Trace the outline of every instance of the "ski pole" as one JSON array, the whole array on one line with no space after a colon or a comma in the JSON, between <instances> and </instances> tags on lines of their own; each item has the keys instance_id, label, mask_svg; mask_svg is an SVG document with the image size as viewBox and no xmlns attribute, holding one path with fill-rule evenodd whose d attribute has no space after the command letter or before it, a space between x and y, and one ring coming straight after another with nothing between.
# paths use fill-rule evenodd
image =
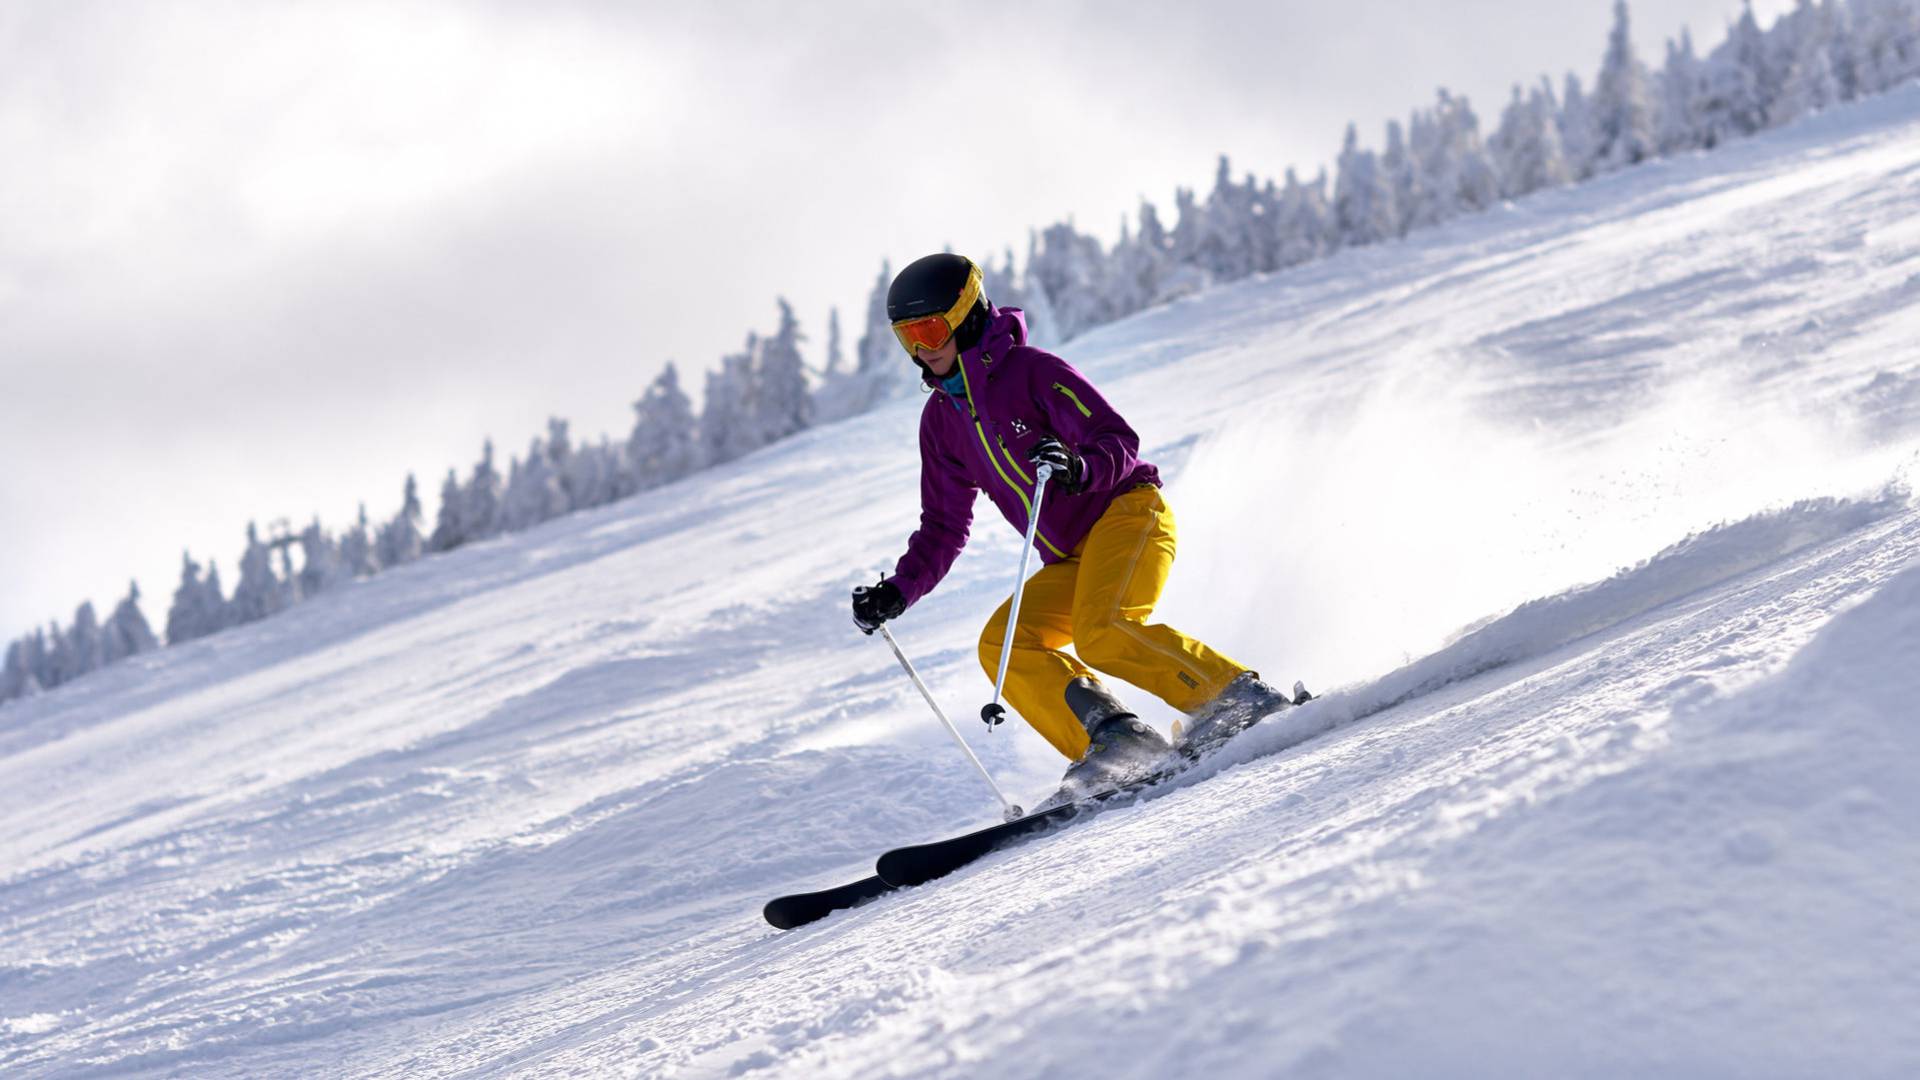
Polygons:
<instances>
[{"instance_id":1,"label":"ski pole","mask_svg":"<svg viewBox=\"0 0 1920 1080\"><path fill-rule=\"evenodd\" d=\"M934 713L981 775L1003 806L1005 820L1011 821L1024 815L1023 808L1008 799L995 782L988 771L941 708L928 688L902 650L889 629L883 624L877 627L915 686L923 696Z\"/></svg>"},{"instance_id":2,"label":"ski pole","mask_svg":"<svg viewBox=\"0 0 1920 1080\"><path fill-rule=\"evenodd\" d=\"M1052 466L1042 463L1036 468L1036 482L1019 570L1012 594L1008 619L995 682L993 700L981 709L981 717L988 726L990 733L1005 719L1005 710L1001 701L1019 614L1030 557L1033 551L1044 491L1053 471Z\"/></svg>"}]
</instances>

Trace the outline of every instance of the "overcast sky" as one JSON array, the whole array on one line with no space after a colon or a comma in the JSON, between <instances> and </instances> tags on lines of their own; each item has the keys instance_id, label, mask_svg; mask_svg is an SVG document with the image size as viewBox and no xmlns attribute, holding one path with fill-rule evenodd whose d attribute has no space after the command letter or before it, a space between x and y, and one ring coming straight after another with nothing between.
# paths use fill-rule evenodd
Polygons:
<instances>
[{"instance_id":1,"label":"overcast sky","mask_svg":"<svg viewBox=\"0 0 1920 1080\"><path fill-rule=\"evenodd\" d=\"M776 295L789 297L818 349L829 305L840 305L850 351L882 256L900 263L944 246L975 254L1026 249L1027 229L1067 217L1108 239L1145 195L1171 224L1174 187L1209 188L1219 152L1262 177L1330 161L1349 118L1376 147L1383 125L1446 87L1469 95L1489 128L1514 81L1596 71L1610 20L1609 1L1474 0L1144 4L1088 3L515 3L0 0L0 481L0 642L92 599L103 615L137 575L150 621L162 626L183 547L216 559L230 588L248 519L346 522L362 498L376 521L394 512L406 472L416 470L430 505L450 464L465 472L490 434L505 464L553 414L571 419L577 436L625 435L632 402L667 359L679 360L691 386L751 329L772 330ZM1739 11L1735 0L1641 0L1632 6L1637 47L1652 65L1684 25L1705 52ZM1763 24L1791 3L1755 0Z\"/></svg>"}]
</instances>

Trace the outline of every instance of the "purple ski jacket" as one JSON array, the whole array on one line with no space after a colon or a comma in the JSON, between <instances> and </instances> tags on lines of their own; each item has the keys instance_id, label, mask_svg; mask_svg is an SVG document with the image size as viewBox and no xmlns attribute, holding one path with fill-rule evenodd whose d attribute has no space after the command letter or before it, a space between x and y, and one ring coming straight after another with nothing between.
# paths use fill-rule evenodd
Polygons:
<instances>
[{"instance_id":1,"label":"purple ski jacket","mask_svg":"<svg viewBox=\"0 0 1920 1080\"><path fill-rule=\"evenodd\" d=\"M932 590L946 574L968 539L976 493L984 490L1009 523L1025 536L1035 484L1027 453L1043 436L1052 435L1079 454L1085 462L1084 490L1069 495L1063 482L1051 484L1043 503L1035 546L1045 564L1069 559L1116 496L1141 484L1159 485L1158 469L1138 457L1138 436L1080 372L1057 356L1026 344L1025 315L1017 308L990 308L989 323L978 344L957 357L966 390L965 399L948 394L930 374L925 378L933 392L923 408L920 429L922 519L890 579L909 606Z\"/></svg>"}]
</instances>

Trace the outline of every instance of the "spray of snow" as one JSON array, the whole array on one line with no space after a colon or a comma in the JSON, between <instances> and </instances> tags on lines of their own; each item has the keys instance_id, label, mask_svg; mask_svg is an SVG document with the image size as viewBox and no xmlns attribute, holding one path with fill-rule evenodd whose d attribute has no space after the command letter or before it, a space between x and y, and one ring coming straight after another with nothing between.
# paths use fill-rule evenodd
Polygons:
<instances>
[{"instance_id":1,"label":"spray of snow","mask_svg":"<svg viewBox=\"0 0 1920 1080\"><path fill-rule=\"evenodd\" d=\"M1230 652L1288 682L1299 673L1328 686L1373 674L1434 650L1467 627L1533 598L1599 579L1647 557L1651 548L1766 509L1812 498L1870 496L1912 476L1917 458L1913 442L1874 443L1855 415L1791 400L1752 400L1738 379L1705 374L1667 384L1582 440L1502 408L1504 389L1467 370L1403 358L1363 394L1311 412L1267 403L1234 416L1197 448L1172 489L1182 528L1182 568L1162 610L1170 623L1202 625Z\"/></svg>"}]
</instances>

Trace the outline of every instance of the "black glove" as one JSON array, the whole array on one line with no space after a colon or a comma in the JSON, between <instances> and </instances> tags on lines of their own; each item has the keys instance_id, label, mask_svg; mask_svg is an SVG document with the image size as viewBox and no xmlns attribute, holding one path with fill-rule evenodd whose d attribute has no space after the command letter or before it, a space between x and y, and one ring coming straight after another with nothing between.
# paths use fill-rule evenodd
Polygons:
<instances>
[{"instance_id":1,"label":"black glove","mask_svg":"<svg viewBox=\"0 0 1920 1080\"><path fill-rule=\"evenodd\" d=\"M1062 480L1068 494L1077 494L1085 488L1085 464L1083 459L1059 440L1051 436L1043 436L1029 452L1028 459L1035 467L1045 463L1054 470L1053 476Z\"/></svg>"},{"instance_id":2,"label":"black glove","mask_svg":"<svg viewBox=\"0 0 1920 1080\"><path fill-rule=\"evenodd\" d=\"M875 585L855 587L852 592L852 610L854 623L862 632L870 635L884 623L901 615L906 606L899 588L885 579Z\"/></svg>"}]
</instances>

